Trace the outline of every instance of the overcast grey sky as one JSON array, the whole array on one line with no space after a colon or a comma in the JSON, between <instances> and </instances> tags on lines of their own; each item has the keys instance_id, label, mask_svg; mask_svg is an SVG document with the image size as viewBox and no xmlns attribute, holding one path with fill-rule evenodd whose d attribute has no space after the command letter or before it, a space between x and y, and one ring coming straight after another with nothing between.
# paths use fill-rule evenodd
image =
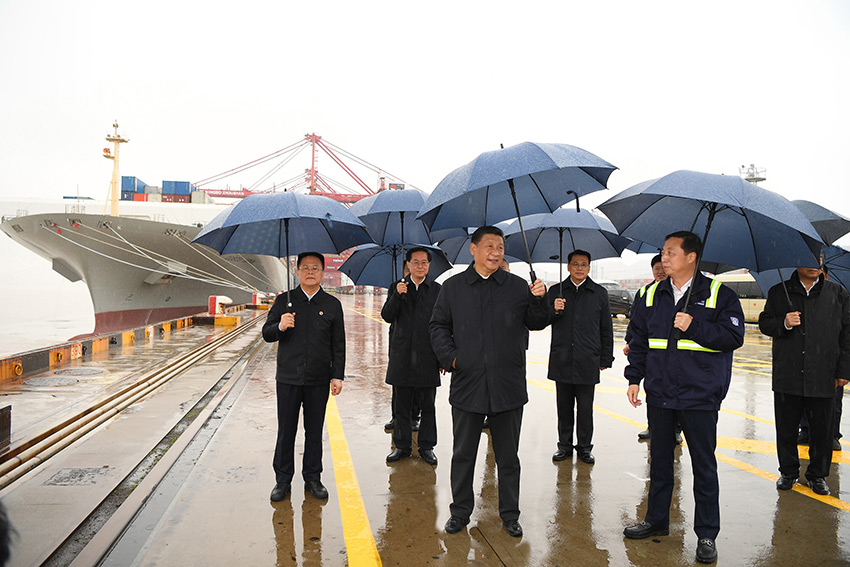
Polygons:
<instances>
[{"instance_id":1,"label":"overcast grey sky","mask_svg":"<svg viewBox=\"0 0 850 567\"><path fill-rule=\"evenodd\" d=\"M765 186L790 198L808 198L850 216L850 193L844 166L850 146L849 1L575 2L235 2L0 0L0 199L16 195L57 196L76 192L103 198L112 166L101 157L103 138L116 117L131 143L122 148L122 173L156 184L163 179L201 179L288 145L311 131L429 191L450 171L484 151L524 141L571 143L618 165L608 184L612 190L588 203L592 205L635 183L680 169L737 175L739 165L753 163L768 170Z\"/></svg>"}]
</instances>

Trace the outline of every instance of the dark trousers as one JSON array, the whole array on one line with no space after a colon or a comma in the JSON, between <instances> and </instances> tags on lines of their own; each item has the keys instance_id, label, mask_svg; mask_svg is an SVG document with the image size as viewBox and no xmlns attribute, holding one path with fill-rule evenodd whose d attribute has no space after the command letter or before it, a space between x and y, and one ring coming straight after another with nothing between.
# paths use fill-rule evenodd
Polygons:
<instances>
[{"instance_id":1,"label":"dark trousers","mask_svg":"<svg viewBox=\"0 0 850 567\"><path fill-rule=\"evenodd\" d=\"M520 407L512 410L489 415L490 432L497 468L499 503L499 514L503 521L519 519L520 464L518 450L523 409ZM453 451L451 473L452 502L450 506L451 515L468 520L474 507L473 478L479 443L485 414L469 412L452 407L453 427Z\"/></svg>"},{"instance_id":2,"label":"dark trousers","mask_svg":"<svg viewBox=\"0 0 850 567\"><path fill-rule=\"evenodd\" d=\"M840 431L840 425L843 407L843 403L844 387L836 387L835 396L834 420L832 429L834 438L839 439L843 437ZM804 412L800 422L800 430L807 438L809 435L809 427L805 412Z\"/></svg>"},{"instance_id":3,"label":"dark trousers","mask_svg":"<svg viewBox=\"0 0 850 567\"><path fill-rule=\"evenodd\" d=\"M810 480L828 476L832 455L832 429L834 406L834 398L816 398L797 396L774 392L775 423L779 466L780 473L796 477L799 476L799 457L797 444L798 425L803 414L809 422L809 462L805 477Z\"/></svg>"},{"instance_id":4,"label":"dark trousers","mask_svg":"<svg viewBox=\"0 0 850 567\"><path fill-rule=\"evenodd\" d=\"M418 398L414 398L413 402L412 407L411 415L414 420L420 418L421 410L419 406L419 402ZM393 419L395 418L396 397L396 393L395 386L392 386L391 408Z\"/></svg>"},{"instance_id":5,"label":"dark trousers","mask_svg":"<svg viewBox=\"0 0 850 567\"><path fill-rule=\"evenodd\" d=\"M580 385L556 382L556 397L558 424L558 448L567 451L573 451L573 428L575 422L576 441L575 448L580 452L592 450L593 422L593 405L595 389L595 385Z\"/></svg>"},{"instance_id":6,"label":"dark trousers","mask_svg":"<svg viewBox=\"0 0 850 567\"><path fill-rule=\"evenodd\" d=\"M695 505L694 530L698 537L715 539L719 531L720 518L719 507L719 485L715 455L718 412L709 410L674 410L648 405L647 412L652 434L650 446L650 483L648 508L645 520L655 526L669 526L669 516L674 484L674 457L676 424L680 424L685 435L692 463Z\"/></svg>"},{"instance_id":7,"label":"dark trousers","mask_svg":"<svg viewBox=\"0 0 850 567\"><path fill-rule=\"evenodd\" d=\"M393 440L397 449L409 452L412 448L412 434L413 410L414 404L418 399L418 405L421 409L421 418L418 436L418 449L433 449L437 442L437 432L435 408L436 387L418 387L392 386L395 394Z\"/></svg>"},{"instance_id":8,"label":"dark trousers","mask_svg":"<svg viewBox=\"0 0 850 567\"><path fill-rule=\"evenodd\" d=\"M277 399L278 431L273 463L277 483L290 483L294 475L294 462L295 440L298 427L299 415L303 406L303 418L305 437L302 467L302 476L305 481L321 480L322 464L322 434L326 408L330 390L329 385L311 386L299 386L277 382Z\"/></svg>"}]
</instances>

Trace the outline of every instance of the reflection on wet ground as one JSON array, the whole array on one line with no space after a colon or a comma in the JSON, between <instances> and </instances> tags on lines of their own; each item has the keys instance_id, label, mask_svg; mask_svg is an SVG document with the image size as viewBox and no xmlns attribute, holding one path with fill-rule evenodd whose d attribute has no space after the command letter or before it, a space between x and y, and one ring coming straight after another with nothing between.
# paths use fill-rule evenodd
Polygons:
<instances>
[{"instance_id":1,"label":"reflection on wet ground","mask_svg":"<svg viewBox=\"0 0 850 567\"><path fill-rule=\"evenodd\" d=\"M199 457L171 502L157 504L161 517L128 531L145 541L135 565L385 565L674 566L695 564L694 506L690 459L686 448L676 449L676 478L669 536L633 541L623 539L622 528L644 517L648 486L648 443L636 440L646 423L645 408L631 408L625 397L623 342L626 320L616 319L615 367L604 372L595 397L594 466L575 458L554 464L551 460L557 441L554 384L546 378L549 331L531 333L528 355L529 402L525 407L520 448L522 475L520 506L524 538L508 537L498 515L495 461L486 430L482 432L476 468L476 506L468 528L453 536L443 531L450 499L451 424L447 376L437 394L438 466L426 465L414 448L413 457L388 465L384 458L393 449L391 435L382 426L390 417L391 388L385 383L388 326L380 320L381 296L340 296L346 313L347 353L345 390L328 404L323 480L331 495L324 503L305 493L298 471L289 497L281 503L268 503L274 480L271 464L276 428L274 376L276 346L266 346L245 376L245 383ZM775 488L777 461L774 440L769 341L753 329L735 358L733 381L718 422L718 461L721 489L721 531L717 541L721 565L850 565L850 499L840 484L850 461L846 451L836 452L828 483L834 496L819 497L803 486L780 494ZM296 455L303 453L303 435L296 440ZM40 392L18 390L22 398ZM33 408L49 403L39 397ZM174 350L188 347L175 341Z\"/></svg>"},{"instance_id":2,"label":"reflection on wet ground","mask_svg":"<svg viewBox=\"0 0 850 567\"><path fill-rule=\"evenodd\" d=\"M594 450L598 462L591 467L574 458L556 465L550 460L557 439L553 384L546 379L549 331L533 333L528 354L529 403L526 407L520 449L523 468L521 506L525 535L520 542L507 536L499 521L494 458L484 431L477 467L476 506L469 528L454 536L443 533L442 526L448 517L451 432L447 379L438 391L439 464L434 470L416 457L388 466L382 460L392 449L391 438L380 426L390 418L390 388L383 382L386 360L386 325L380 322L381 297L344 296L349 352L347 372L353 375L338 403L378 552L384 565L454 564L507 565L674 565L694 564L693 502L690 458L685 447L676 451L676 483L669 536L639 541L624 540L621 529L644 516L648 486L648 443L637 441L637 434L645 425L645 408L633 409L625 399L626 382L621 375L627 359L617 350L615 366L604 373L596 395ZM732 385L718 424L718 458L720 467L722 528L717 541L721 565L848 564L850 552L846 544L850 531L850 509L840 488L841 473L849 462L842 452L836 452L829 483L834 496L823 498L802 487L781 495L774 487L777 465L774 439L769 340L754 328L748 331L745 346L736 353ZM616 348L621 349L627 321L615 319ZM812 529L822 535L811 539Z\"/></svg>"}]
</instances>

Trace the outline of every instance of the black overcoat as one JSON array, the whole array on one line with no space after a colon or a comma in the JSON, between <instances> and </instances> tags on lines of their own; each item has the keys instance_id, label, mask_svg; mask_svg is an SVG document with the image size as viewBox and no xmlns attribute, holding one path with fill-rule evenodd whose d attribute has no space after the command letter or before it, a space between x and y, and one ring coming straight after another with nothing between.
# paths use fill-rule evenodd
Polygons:
<instances>
[{"instance_id":1,"label":"black overcoat","mask_svg":"<svg viewBox=\"0 0 850 567\"><path fill-rule=\"evenodd\" d=\"M344 380L345 338L343 311L340 301L321 289L309 300L300 286L291 291L292 308L287 309L286 292L278 295L270 310L262 331L265 342L278 342L276 380L287 384L307 386L329 384L331 379ZM295 312L295 327L282 331L278 330L281 317L284 312Z\"/></svg>"},{"instance_id":2,"label":"black overcoat","mask_svg":"<svg viewBox=\"0 0 850 567\"><path fill-rule=\"evenodd\" d=\"M382 319L393 326L389 341L389 362L387 371L386 382L391 385L410 387L435 387L440 386L439 362L430 343L429 322L441 288L440 284L426 278L416 291L414 284L406 278L409 290L408 294L398 294L396 281L389 289L388 296L381 312Z\"/></svg>"},{"instance_id":3,"label":"black overcoat","mask_svg":"<svg viewBox=\"0 0 850 567\"><path fill-rule=\"evenodd\" d=\"M450 384L449 401L452 406L464 411L487 414L496 413L518 408L527 402L525 354L525 329L538 330L547 326L549 315L545 297L535 297L530 293L528 282L517 276L499 269L486 279L482 278L471 265L467 270L448 279L443 285L430 322L430 332L432 345L443 368L452 369L452 362L456 360Z\"/></svg>"},{"instance_id":4,"label":"black overcoat","mask_svg":"<svg viewBox=\"0 0 850 567\"><path fill-rule=\"evenodd\" d=\"M569 277L562 283L566 309L559 315L555 315L553 306L555 298L560 297L560 286L552 286L547 295L547 301L553 310L550 319L552 326L548 373L548 379L571 384L589 385L600 383L600 367L610 368L614 362L613 347L613 327L607 290L588 277L577 289Z\"/></svg>"},{"instance_id":5,"label":"black overcoat","mask_svg":"<svg viewBox=\"0 0 850 567\"><path fill-rule=\"evenodd\" d=\"M802 397L829 398L835 395L835 378L850 379L850 295L846 289L833 282L825 281L821 276L807 295L796 271L785 283L793 307L789 307L781 282L770 289L764 311L759 316L759 327L761 332L773 338L772 345L773 362L772 371L773 391ZM801 325L788 330L784 326L785 315L791 311L801 311Z\"/></svg>"}]
</instances>

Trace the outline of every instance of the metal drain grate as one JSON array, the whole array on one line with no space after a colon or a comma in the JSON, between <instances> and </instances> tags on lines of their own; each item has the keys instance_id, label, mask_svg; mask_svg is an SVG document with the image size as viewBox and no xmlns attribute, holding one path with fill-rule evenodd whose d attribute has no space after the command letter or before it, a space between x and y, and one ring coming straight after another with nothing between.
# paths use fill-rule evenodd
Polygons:
<instances>
[{"instance_id":1,"label":"metal drain grate","mask_svg":"<svg viewBox=\"0 0 850 567\"><path fill-rule=\"evenodd\" d=\"M108 466L97 468L66 468L59 471L43 484L45 485L67 486L94 485L103 477L108 473Z\"/></svg>"},{"instance_id":2,"label":"metal drain grate","mask_svg":"<svg viewBox=\"0 0 850 567\"><path fill-rule=\"evenodd\" d=\"M54 371L54 375L77 376L89 376L103 374L105 371L101 369L93 368L72 368L68 369L63 369Z\"/></svg>"},{"instance_id":3,"label":"metal drain grate","mask_svg":"<svg viewBox=\"0 0 850 567\"><path fill-rule=\"evenodd\" d=\"M49 376L43 377L33 378L25 381L25 385L30 386L69 386L78 384L79 380L72 377L64 377Z\"/></svg>"}]
</instances>

